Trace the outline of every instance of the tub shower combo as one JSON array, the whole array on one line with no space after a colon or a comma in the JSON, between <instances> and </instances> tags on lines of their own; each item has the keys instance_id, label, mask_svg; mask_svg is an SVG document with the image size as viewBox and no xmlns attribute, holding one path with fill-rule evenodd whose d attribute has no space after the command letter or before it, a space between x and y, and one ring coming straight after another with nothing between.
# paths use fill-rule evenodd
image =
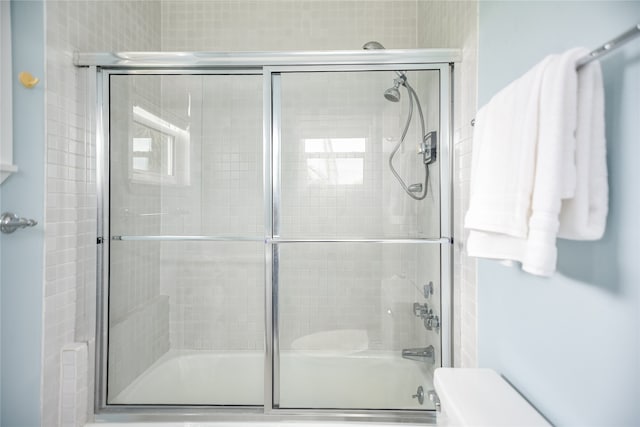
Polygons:
<instances>
[{"instance_id":1,"label":"tub shower combo","mask_svg":"<svg viewBox=\"0 0 640 427\"><path fill-rule=\"evenodd\" d=\"M99 275L96 364L96 412L100 414L241 414L255 416L368 417L386 419L429 418L434 406L429 399L435 367L451 365L451 93L453 64L459 54L453 50L386 50L367 42L363 51L232 53L140 53L78 54L75 63L86 68L96 93Z\"/></svg>"}]
</instances>

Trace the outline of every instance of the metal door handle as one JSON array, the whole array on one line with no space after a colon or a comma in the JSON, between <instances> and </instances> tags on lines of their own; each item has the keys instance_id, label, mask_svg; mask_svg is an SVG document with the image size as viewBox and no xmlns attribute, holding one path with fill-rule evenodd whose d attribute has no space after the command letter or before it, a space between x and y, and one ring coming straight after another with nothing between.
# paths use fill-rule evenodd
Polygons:
<instances>
[{"instance_id":1,"label":"metal door handle","mask_svg":"<svg viewBox=\"0 0 640 427\"><path fill-rule=\"evenodd\" d=\"M23 228L32 227L37 225L37 221L32 219L22 218L15 214L11 212L4 212L0 217L0 232L8 234L12 233L18 229Z\"/></svg>"}]
</instances>

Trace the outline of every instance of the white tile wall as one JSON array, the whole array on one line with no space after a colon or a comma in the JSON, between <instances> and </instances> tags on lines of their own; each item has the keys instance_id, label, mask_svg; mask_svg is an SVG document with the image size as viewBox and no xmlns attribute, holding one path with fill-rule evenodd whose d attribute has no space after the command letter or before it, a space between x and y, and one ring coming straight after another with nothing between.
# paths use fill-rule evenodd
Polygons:
<instances>
[{"instance_id":1,"label":"white tile wall","mask_svg":"<svg viewBox=\"0 0 640 427\"><path fill-rule=\"evenodd\" d=\"M294 112L284 130L283 191L282 232L291 236L380 236L412 236L419 232L425 235L433 234L437 217L425 215L418 220L417 203L409 202L385 167L385 159L396 141L406 113L406 104L389 104L381 94L392 82L393 75L380 72L374 80L352 75L342 79L315 75L316 82L309 81L310 75L283 82L283 92L293 103L283 106L283 113ZM389 47L416 47L417 1L370 1L366 2L288 1L214 2L163 2L163 50L275 50L360 49L364 42L375 38ZM220 206L232 202L239 192L230 190L238 179L225 180L225 169L220 170L215 162L222 160L222 165L233 174L235 160L249 158L240 135L229 135L232 139L224 139L225 128L211 126L221 114L216 108L231 106L224 88L217 87L217 104L206 112L207 138L203 140L202 159L213 149L213 163L207 161L204 178L213 173L215 180L203 182L204 195L217 195L214 203L203 200L203 211L216 218L216 222L203 221L201 227L217 231L235 230L234 222L250 232L255 221L247 217L252 208L229 215ZM348 188L308 186L306 156L300 146L301 139L325 136L327 132L336 137L365 135L368 139L365 185ZM206 275L194 282L192 275L183 273L180 280L172 280L173 274L163 274L163 292L172 296L172 346L206 348L207 343L225 346L224 333L212 334L212 330L221 329L210 322L202 311L184 304L185 295L203 295ZM379 334L380 313L358 300L358 293L353 290L353 296L343 302L344 309L329 311L361 319L375 319L377 327L371 326L372 335ZM418 162L413 162L409 170L403 163L403 155L409 164L415 144L410 143L398 155L399 168L411 183L420 179ZM436 80L414 76L412 82L423 95L423 107L430 116L437 111L424 94ZM413 267L391 269L388 277L398 274L415 283L418 272L415 266L417 254L412 254ZM315 295L318 291L307 285L311 270L299 269L291 282ZM413 330L415 319L404 319L404 328L396 325L396 330ZM166 266L177 260L175 251L167 251ZM314 260L326 264L326 253L319 253ZM227 153L221 150L229 140L234 150ZM328 268L324 267L313 274L326 277ZM208 301L214 304L221 297L213 292ZM431 194L425 203L433 207L436 198ZM294 300L292 305L304 310L307 305ZM387 117L378 124L369 118L378 116ZM387 294L388 290L369 284L371 288ZM209 141L210 135L221 135L220 141ZM415 125L407 139L415 141ZM320 321L314 329L329 328ZM410 302L405 300L405 311L410 312ZM333 298L328 289L323 298ZM432 179L432 187L437 188L437 179ZM205 304L206 299L198 299L198 304ZM379 87L379 92L371 91L371 87ZM251 195L241 193L241 200ZM383 147L376 153L373 147ZM187 331L189 338L179 331ZM336 322L343 317L330 319Z\"/></svg>"},{"instance_id":2,"label":"white tile wall","mask_svg":"<svg viewBox=\"0 0 640 427\"><path fill-rule=\"evenodd\" d=\"M418 30L419 47L462 48L462 61L456 68L454 76L454 238L454 287L453 291L454 305L454 366L465 367L477 367L476 300L476 267L475 260L467 256L464 247L466 236L462 227L464 215L468 207L471 151L473 129L470 123L475 115L477 100L477 1L428 1L419 3L420 16L424 18Z\"/></svg>"},{"instance_id":3,"label":"white tile wall","mask_svg":"<svg viewBox=\"0 0 640 427\"><path fill-rule=\"evenodd\" d=\"M433 174L430 195L421 203L409 198L392 175L387 165L389 154L398 142L407 116L407 102L395 104L385 100L382 94L392 83L395 74L388 72L306 74L282 76L282 203L281 236L293 238L334 237L343 238L416 237L420 234L434 237L438 223L435 215L419 217L419 209L437 211L437 174ZM301 338L323 331L354 329L365 331L369 339L369 348L377 350L396 350L423 345L428 341L437 342L412 314L412 302L424 300L414 292L428 274L418 267L429 263L432 272L438 264L438 253L411 247L390 247L380 248L356 245L327 245L319 247L282 247L280 259L281 344L285 349ZM363 174L358 184L340 185L326 179L310 180L307 161L318 158L337 165L344 158L363 160ZM420 126L416 118L395 161L398 171L409 184L422 181L424 171L415 150L419 142ZM305 140L315 138L364 138L364 153L343 153L335 146L336 153L311 153L306 151ZM437 81L430 72L408 72L409 79L419 92L424 110L430 114L437 110ZM426 122L438 122L431 115Z\"/></svg>"},{"instance_id":4,"label":"white tile wall","mask_svg":"<svg viewBox=\"0 0 640 427\"><path fill-rule=\"evenodd\" d=\"M283 350L305 348L300 342L317 349L318 342L311 339L314 334L348 329L361 331L367 336L366 349L388 351L431 344L438 348L438 338L435 331L429 332L424 329L422 322L413 315L412 304L416 301L425 301L421 294L421 285L426 278L419 277L418 262L437 265L438 247L418 247L411 245L326 244L322 245L307 244L281 246L279 295L280 311L280 345ZM357 343L334 342L341 348L360 349ZM337 349L325 346L326 351Z\"/></svg>"},{"instance_id":5,"label":"white tile wall","mask_svg":"<svg viewBox=\"0 0 640 427\"><path fill-rule=\"evenodd\" d=\"M437 173L433 173L431 190L425 201L417 202L407 196L388 168L388 157L399 141L407 116L406 92L404 102L392 103L383 98L384 91L393 84L394 73L388 72L369 72L365 73L298 74L282 76L282 207L281 234L286 237L391 237L414 237L419 233L430 236L436 235L437 218L425 215L421 220L431 219L428 224L418 220L418 209L422 206L425 210L438 211ZM416 150L421 141L419 121L416 116L401 148L394 157L394 165L407 184L422 182L424 178L424 169ZM408 72L409 79L420 93L425 111L437 111L437 79L434 72ZM362 172L356 184L337 184L331 180L340 175L339 162L347 160L362 162ZM308 152L305 145L310 138L339 139L328 143L335 144L336 153L322 153ZM329 177L312 179L308 162L323 161L328 170L335 167ZM363 140L363 152L342 152L340 138ZM419 87L425 81L431 83L427 89ZM431 168L437 172L437 164Z\"/></svg>"},{"instance_id":6,"label":"white tile wall","mask_svg":"<svg viewBox=\"0 0 640 427\"><path fill-rule=\"evenodd\" d=\"M60 402L59 425L63 427L71 427L82 426L87 422L88 416L89 393L88 386L88 361L89 355L87 343L72 343L64 346L61 351L60 386Z\"/></svg>"},{"instance_id":7,"label":"white tile wall","mask_svg":"<svg viewBox=\"0 0 640 427\"><path fill-rule=\"evenodd\" d=\"M110 324L109 338L108 401L112 401L127 386L164 354L169 350L168 332L169 328L169 305L167 296L157 296L146 301L137 307L122 320Z\"/></svg>"},{"instance_id":8,"label":"white tile wall","mask_svg":"<svg viewBox=\"0 0 640 427\"><path fill-rule=\"evenodd\" d=\"M75 68L72 63L73 51L159 50L159 36L160 8L158 3L147 1L126 2L73 0L45 2L46 24L46 69L47 167L45 283L43 354L42 426L54 426L61 422L60 354L63 347L75 341L89 341L89 353L93 354L93 325L95 321L95 243L96 239L95 152L89 119L86 115L87 91L83 71ZM86 378L87 401L93 401L93 358L89 358L88 375L80 378ZM82 425L84 418L79 415L75 418L76 425ZM88 402L83 408L93 408Z\"/></svg>"},{"instance_id":9,"label":"white tile wall","mask_svg":"<svg viewBox=\"0 0 640 427\"><path fill-rule=\"evenodd\" d=\"M156 185L155 206L161 234L260 236L264 235L262 189L262 76L220 76L162 76L161 99L155 108L160 116L190 131L189 186ZM170 297L170 347L179 349L254 350L264 347L264 266L264 244L247 244L163 242L160 246L160 256L152 267L159 273L158 282L162 294ZM122 208L131 211L138 203L135 198L128 198ZM129 233L144 234L142 228L131 223ZM131 185L126 183L117 191L124 192ZM139 81L153 78L140 76Z\"/></svg>"},{"instance_id":10,"label":"white tile wall","mask_svg":"<svg viewBox=\"0 0 640 427\"><path fill-rule=\"evenodd\" d=\"M388 48L416 48L417 0L363 0L353 1L331 0L245 0L241 1L227 0L210 1L192 0L175 1L163 1L162 6L162 50L173 51L211 50L216 51L312 50L359 49L369 40L377 40Z\"/></svg>"}]
</instances>

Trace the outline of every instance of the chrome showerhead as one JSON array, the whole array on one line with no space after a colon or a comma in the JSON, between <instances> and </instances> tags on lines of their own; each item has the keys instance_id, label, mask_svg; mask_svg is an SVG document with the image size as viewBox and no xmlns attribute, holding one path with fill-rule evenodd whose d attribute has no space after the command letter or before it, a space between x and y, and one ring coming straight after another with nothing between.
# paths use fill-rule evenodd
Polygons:
<instances>
[{"instance_id":1,"label":"chrome showerhead","mask_svg":"<svg viewBox=\"0 0 640 427\"><path fill-rule=\"evenodd\" d=\"M384 97L388 100L392 102L399 102L401 97L399 89L400 85L405 85L407 79L405 74L401 73L394 81L394 86L388 89L384 93Z\"/></svg>"},{"instance_id":2,"label":"chrome showerhead","mask_svg":"<svg viewBox=\"0 0 640 427\"><path fill-rule=\"evenodd\" d=\"M392 102L399 102L401 97L399 89L399 85L405 85L407 78L405 73L401 71L394 71L398 77L394 80L394 86L388 89L384 93L384 97L388 100ZM385 49L383 45L376 41L369 41L363 45L363 50L381 50Z\"/></svg>"},{"instance_id":3,"label":"chrome showerhead","mask_svg":"<svg viewBox=\"0 0 640 427\"><path fill-rule=\"evenodd\" d=\"M398 89L398 85L388 89L384 92L384 97L388 100L392 102L399 102L400 98L400 93Z\"/></svg>"},{"instance_id":4,"label":"chrome showerhead","mask_svg":"<svg viewBox=\"0 0 640 427\"><path fill-rule=\"evenodd\" d=\"M376 41L369 41L363 45L363 49L367 50L384 49L385 49L383 45L380 43Z\"/></svg>"}]
</instances>

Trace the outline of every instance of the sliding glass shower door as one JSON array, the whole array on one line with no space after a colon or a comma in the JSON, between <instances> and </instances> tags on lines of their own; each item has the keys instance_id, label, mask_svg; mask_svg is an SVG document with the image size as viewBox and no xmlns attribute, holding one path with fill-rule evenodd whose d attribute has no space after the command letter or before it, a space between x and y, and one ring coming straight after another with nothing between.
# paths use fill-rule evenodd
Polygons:
<instances>
[{"instance_id":1,"label":"sliding glass shower door","mask_svg":"<svg viewBox=\"0 0 640 427\"><path fill-rule=\"evenodd\" d=\"M264 368L264 231L262 169L262 78L258 75L110 75L110 239L108 387L108 403L120 404L262 405Z\"/></svg>"},{"instance_id":2,"label":"sliding glass shower door","mask_svg":"<svg viewBox=\"0 0 640 427\"><path fill-rule=\"evenodd\" d=\"M392 164L404 180L411 184L425 185L425 160L418 152L427 132L439 133L439 73L435 71L413 71L402 74L419 95L420 113L415 101L410 107L407 92L402 87L401 102L390 102L383 95L399 75L393 71L284 73L276 77L275 89L281 92L274 111L279 127L276 167L279 171L274 232L279 238L275 254L278 264L277 296L278 402L280 408L407 409L428 409L431 403L418 400L419 390L430 390L433 370L440 364L439 328L428 328L414 312L414 303L432 310L432 316L440 316L439 290L440 284L440 203L439 164L436 160L428 166L429 175L424 200L415 200L406 193L389 168L389 156L397 148ZM402 351L421 348L422 354L411 360L402 357ZM419 114L423 115L426 128L423 132ZM413 120L406 124L411 107ZM424 289L429 283L429 293L425 298Z\"/></svg>"},{"instance_id":3,"label":"sliding glass shower door","mask_svg":"<svg viewBox=\"0 0 640 427\"><path fill-rule=\"evenodd\" d=\"M198 71L120 70L104 72L105 130L102 225L103 299L101 365L103 406L193 406L275 411L330 410L418 411L434 409L426 396L433 387L433 369L449 362L449 340L447 296L450 274L449 206L450 197L448 160L449 90L448 65L412 65L392 67L288 66Z\"/></svg>"}]
</instances>

